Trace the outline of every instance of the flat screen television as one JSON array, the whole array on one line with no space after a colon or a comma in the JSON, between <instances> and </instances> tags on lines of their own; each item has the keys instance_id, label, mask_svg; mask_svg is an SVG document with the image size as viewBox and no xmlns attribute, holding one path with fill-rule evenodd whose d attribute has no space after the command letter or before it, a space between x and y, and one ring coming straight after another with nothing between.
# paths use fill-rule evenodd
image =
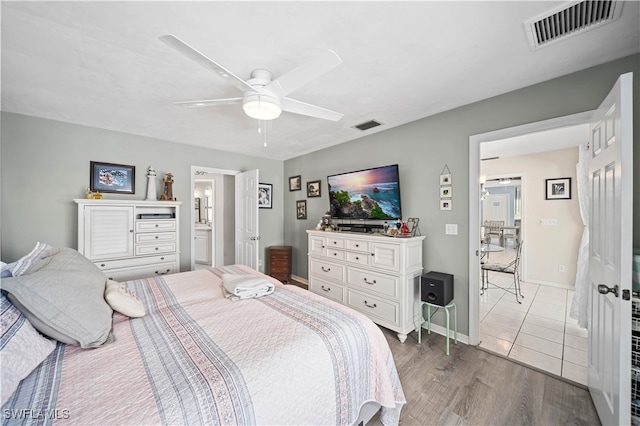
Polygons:
<instances>
[{"instance_id":1,"label":"flat screen television","mask_svg":"<svg viewBox=\"0 0 640 426\"><path fill-rule=\"evenodd\" d=\"M327 178L331 216L335 218L350 219L396 219L401 218L401 207L400 188L398 164L379 167L328 176Z\"/></svg>"}]
</instances>

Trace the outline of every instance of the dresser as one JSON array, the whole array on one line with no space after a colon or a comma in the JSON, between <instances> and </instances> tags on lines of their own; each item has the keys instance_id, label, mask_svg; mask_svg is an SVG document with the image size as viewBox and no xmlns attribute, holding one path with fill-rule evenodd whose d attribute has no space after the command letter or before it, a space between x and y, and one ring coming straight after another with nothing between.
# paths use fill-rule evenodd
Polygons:
<instances>
[{"instance_id":1,"label":"dresser","mask_svg":"<svg viewBox=\"0 0 640 426\"><path fill-rule=\"evenodd\" d=\"M345 232L331 232L308 230L308 264L309 290L359 311L366 315L374 322L396 332L400 341L404 342L409 332L417 330L421 323L420 300L420 277L422 273L422 247L424 236L405 238L393 238L378 234L365 234Z\"/></svg>"},{"instance_id":2,"label":"dresser","mask_svg":"<svg viewBox=\"0 0 640 426\"><path fill-rule=\"evenodd\" d=\"M168 201L161 202L155 201L90 200L84 199L75 199L78 210L78 251L90 260L111 279L123 281L179 272L179 208L182 202Z\"/></svg>"},{"instance_id":3,"label":"dresser","mask_svg":"<svg viewBox=\"0 0 640 426\"><path fill-rule=\"evenodd\" d=\"M271 246L267 248L267 274L283 282L289 283L291 280L291 258L292 250L291 246Z\"/></svg>"}]
</instances>

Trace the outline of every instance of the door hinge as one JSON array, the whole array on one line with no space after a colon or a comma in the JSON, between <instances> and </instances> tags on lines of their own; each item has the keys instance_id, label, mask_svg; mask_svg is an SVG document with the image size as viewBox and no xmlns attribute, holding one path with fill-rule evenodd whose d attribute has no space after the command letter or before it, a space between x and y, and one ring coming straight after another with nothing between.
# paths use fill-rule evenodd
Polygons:
<instances>
[{"instance_id":1,"label":"door hinge","mask_svg":"<svg viewBox=\"0 0 640 426\"><path fill-rule=\"evenodd\" d=\"M622 296L623 300L630 300L630 290L626 289L622 291Z\"/></svg>"}]
</instances>

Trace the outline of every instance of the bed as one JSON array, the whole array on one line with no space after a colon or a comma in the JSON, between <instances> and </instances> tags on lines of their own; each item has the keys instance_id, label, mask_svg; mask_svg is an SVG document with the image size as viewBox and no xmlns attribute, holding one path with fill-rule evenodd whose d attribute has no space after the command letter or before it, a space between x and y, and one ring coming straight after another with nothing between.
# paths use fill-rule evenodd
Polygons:
<instances>
[{"instance_id":1,"label":"bed","mask_svg":"<svg viewBox=\"0 0 640 426\"><path fill-rule=\"evenodd\" d=\"M52 288L51 280L64 283L44 303L66 291L58 307L47 306L47 312L62 310L50 321L54 323L62 316L64 325L75 320L68 317L79 311L77 320L58 341L48 340L52 350L17 386L3 404L3 422L7 424L64 423L87 424L249 424L272 425L359 424L367 421L379 410L382 424L397 424L405 399L389 346L381 330L366 317L348 308L295 286L287 285L242 265L235 265L130 281L123 284L144 308L145 316L131 318L109 308L109 328L106 337L103 324L91 331L89 337L78 337L75 328L94 326L85 316L103 317L102 306L75 306L77 293L84 290L87 274L84 269L93 266L72 249L53 249L55 253L43 253L26 268L27 272L3 280L2 362L4 367L9 355L6 350L10 325L24 314L24 324L39 322L31 316L41 308L29 303L40 296L33 294ZM224 289L223 278L243 276L261 278L273 288L266 296L233 300ZM32 285L27 296L20 292ZM69 272L75 277L58 278ZM26 351L24 343L14 345ZM96 274L95 281L107 279ZM67 260L56 261L63 253Z\"/></svg>"}]
</instances>

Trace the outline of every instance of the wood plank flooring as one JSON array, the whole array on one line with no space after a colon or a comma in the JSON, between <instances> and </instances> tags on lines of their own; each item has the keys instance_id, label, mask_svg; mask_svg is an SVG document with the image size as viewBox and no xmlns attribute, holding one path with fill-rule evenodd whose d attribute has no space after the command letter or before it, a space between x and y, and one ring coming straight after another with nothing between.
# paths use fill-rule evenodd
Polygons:
<instances>
[{"instance_id":1,"label":"wood plank flooring","mask_svg":"<svg viewBox=\"0 0 640 426\"><path fill-rule=\"evenodd\" d=\"M600 425L599 420L588 391L584 388L462 343L455 345L451 342L450 356L445 356L445 336L423 333L422 345L417 345L417 334L413 331L404 344L400 343L393 331L381 328L391 348L407 401L401 413L400 425ZM367 426L380 425L379 419L375 416Z\"/></svg>"},{"instance_id":2,"label":"wood plank flooring","mask_svg":"<svg viewBox=\"0 0 640 426\"><path fill-rule=\"evenodd\" d=\"M460 343L456 345L450 344L450 357L445 354L446 339L437 333L429 335L423 330L422 345L417 345L417 333L412 331L404 344L399 342L395 333L380 326L391 348L407 402L401 413L400 425L545 425L601 425L587 389L474 347ZM382 426L377 414L366 426ZM296 285L307 289L306 284L292 281Z\"/></svg>"}]
</instances>

